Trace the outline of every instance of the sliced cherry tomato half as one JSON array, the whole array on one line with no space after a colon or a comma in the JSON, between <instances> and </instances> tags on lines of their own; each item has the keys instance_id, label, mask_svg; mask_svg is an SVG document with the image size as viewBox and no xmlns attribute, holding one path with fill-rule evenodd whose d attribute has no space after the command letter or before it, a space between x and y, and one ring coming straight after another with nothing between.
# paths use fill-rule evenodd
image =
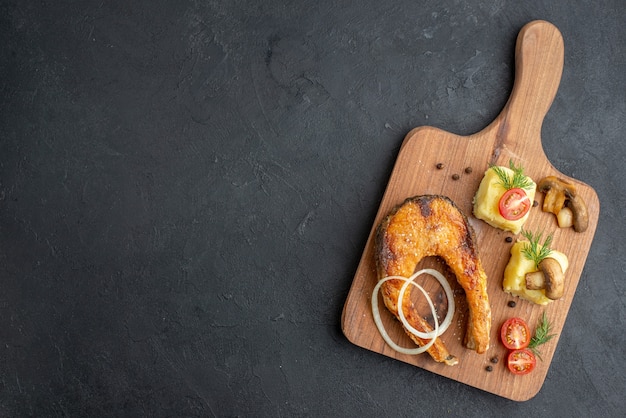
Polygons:
<instances>
[{"instance_id":1,"label":"sliced cherry tomato half","mask_svg":"<svg viewBox=\"0 0 626 418\"><path fill-rule=\"evenodd\" d=\"M520 318L514 317L515 318L510 318L501 326L501 340L505 347L510 350L514 350L526 348L529 345L531 337L530 331L528 326L524 320Z\"/></svg>"},{"instance_id":2,"label":"sliced cherry tomato half","mask_svg":"<svg viewBox=\"0 0 626 418\"><path fill-rule=\"evenodd\" d=\"M536 365L536 357L530 350L526 349L522 349L518 350L514 350L509 353L507 365L509 370L513 373L519 375L524 375L529 373L533 371Z\"/></svg>"},{"instance_id":3,"label":"sliced cherry tomato half","mask_svg":"<svg viewBox=\"0 0 626 418\"><path fill-rule=\"evenodd\" d=\"M520 188L513 188L506 191L499 200L498 208L501 215L508 220L517 220L523 217L530 209L531 205L532 205L528 196L524 190Z\"/></svg>"}]
</instances>

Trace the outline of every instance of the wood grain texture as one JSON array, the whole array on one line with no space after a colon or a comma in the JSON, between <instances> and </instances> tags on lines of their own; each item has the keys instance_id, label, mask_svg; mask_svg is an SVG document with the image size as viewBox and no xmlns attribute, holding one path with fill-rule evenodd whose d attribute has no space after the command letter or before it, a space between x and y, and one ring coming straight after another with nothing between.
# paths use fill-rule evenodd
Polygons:
<instances>
[{"instance_id":1,"label":"wood grain texture","mask_svg":"<svg viewBox=\"0 0 626 418\"><path fill-rule=\"evenodd\" d=\"M597 194L590 186L562 174L548 161L541 144L541 125L556 94L562 73L564 49L562 35L556 27L546 21L533 21L523 27L518 36L515 51L515 81L509 100L497 118L483 130L473 135L460 136L429 126L415 128L408 133L403 142L350 289L342 314L342 329L347 338L356 345L408 363L471 386L517 401L528 400L538 393L543 384L577 287L595 232L600 210ZM476 233L479 253L488 277L488 290L492 312L491 344L487 353L480 355L462 346L466 323L466 305L459 285L439 259L426 259L417 266L432 266L445 273L453 286L457 308L453 324L442 336L451 353L459 357L459 365L452 366L436 363L427 355L410 356L397 353L386 345L376 329L371 312L371 295L376 282L374 259L374 234L377 225L392 208L408 197L425 194L440 194L450 197L467 216ZM554 215L540 211L544 194L537 193L538 206L532 209L531 215L525 226L527 230L554 233L552 248L566 254L570 261L563 298L544 307L510 296L502 290L503 271L508 261L511 244L504 239L512 234L492 227L472 216L472 199L489 164L508 165L509 159L524 166L525 173L537 181L548 175L555 175L574 183L587 204L590 216L590 227L583 233L577 233L572 229L558 229ZM556 337L541 348L541 358L534 372L525 376L515 376L506 369L505 359L507 352L498 339L499 328L508 317L517 316L525 318L533 330L544 310L551 320ZM381 314L391 336L401 345L412 347L411 342L388 311ZM494 365L489 360L496 355L500 361ZM517 303L513 309L507 305L512 299ZM493 365L493 372L485 371L488 365ZM443 163L443 168L437 169L437 163ZM471 174L464 170L471 166Z\"/></svg>"}]
</instances>

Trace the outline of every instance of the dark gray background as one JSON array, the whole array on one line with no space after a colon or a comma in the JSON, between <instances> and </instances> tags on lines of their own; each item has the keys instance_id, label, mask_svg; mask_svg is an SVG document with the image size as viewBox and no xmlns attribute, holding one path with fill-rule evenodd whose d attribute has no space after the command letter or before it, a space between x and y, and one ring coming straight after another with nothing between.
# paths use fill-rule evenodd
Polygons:
<instances>
[{"instance_id":1,"label":"dark gray background","mask_svg":"<svg viewBox=\"0 0 626 418\"><path fill-rule=\"evenodd\" d=\"M378 1L176 1L1 1L0 12L0 416L457 416L619 416L625 411L625 209L626 15L623 1ZM481 130L500 112L512 88L514 41L521 27L533 19L546 19L558 26L565 38L565 64L560 89L543 126L543 144L556 168L595 187L601 200L601 215L595 239L545 384L538 395L526 403L515 403L351 345L341 333L339 316L403 136L413 127L430 124L463 135Z\"/></svg>"}]
</instances>

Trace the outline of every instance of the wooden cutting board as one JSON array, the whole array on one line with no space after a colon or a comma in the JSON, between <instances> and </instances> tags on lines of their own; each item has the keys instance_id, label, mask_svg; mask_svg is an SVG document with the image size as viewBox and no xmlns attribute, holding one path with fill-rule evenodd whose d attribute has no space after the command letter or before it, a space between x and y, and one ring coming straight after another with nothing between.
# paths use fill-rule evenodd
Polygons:
<instances>
[{"instance_id":1,"label":"wooden cutting board","mask_svg":"<svg viewBox=\"0 0 626 418\"><path fill-rule=\"evenodd\" d=\"M432 127L418 127L409 132L403 142L350 289L342 316L342 329L347 339L356 345L500 396L518 401L528 400L538 393L544 382L580 278L595 232L599 215L599 202L596 192L589 186L557 171L547 159L541 144L541 128L543 120L556 94L562 73L564 49L562 36L556 27L546 21L533 21L524 26L518 36L515 53L515 82L509 100L498 117L482 131L468 136L460 136ZM432 266L447 275L454 290L457 309L452 325L442 336L450 352L459 358L459 365L449 366L434 362L428 354L410 356L398 353L386 345L375 326L371 309L372 291L377 281L374 258L374 236L377 225L393 207L408 197L426 194L440 194L450 197L467 216L476 233L479 253L488 277L488 291L492 313L490 348L485 354L478 354L462 346L466 325L467 307L460 287L440 259L426 259L417 266ZM533 208L524 229L544 232L544 236L554 232L552 248L566 254L571 262L566 274L565 294L563 298L544 307L513 297L502 290L503 271L509 259L511 243L506 242L506 237L519 238L509 233L492 227L472 216L472 199L489 164L508 166L510 160L524 167L525 173L537 182L545 176L555 175L574 183L588 206L590 225L584 233L577 233L572 228L558 229L555 215L541 211L543 193L537 193L535 200L540 204ZM505 360L507 351L499 340L499 328L506 319L515 316L525 319L533 331L544 310L552 324L554 338L540 348L542 361L538 359L536 369L528 375L516 376L508 371ZM406 347L415 347L381 302L383 320L390 335L399 344ZM494 356L500 360L496 364L489 362ZM507 305L515 300L515 308ZM491 364L493 371L485 370Z\"/></svg>"}]
</instances>

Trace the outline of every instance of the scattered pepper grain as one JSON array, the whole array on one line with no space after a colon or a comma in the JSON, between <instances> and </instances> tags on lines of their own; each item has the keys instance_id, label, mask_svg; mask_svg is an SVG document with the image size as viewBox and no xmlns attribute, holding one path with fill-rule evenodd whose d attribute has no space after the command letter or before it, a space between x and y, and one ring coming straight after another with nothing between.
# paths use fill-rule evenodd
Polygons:
<instances>
[{"instance_id":1,"label":"scattered pepper grain","mask_svg":"<svg viewBox=\"0 0 626 418\"><path fill-rule=\"evenodd\" d=\"M507 243L511 243L513 240L513 238L509 236L508 235L505 239L505 240Z\"/></svg>"},{"instance_id":2,"label":"scattered pepper grain","mask_svg":"<svg viewBox=\"0 0 626 418\"><path fill-rule=\"evenodd\" d=\"M466 174L471 174L473 170L472 169L471 167L466 167L464 171L465 171Z\"/></svg>"},{"instance_id":3,"label":"scattered pepper grain","mask_svg":"<svg viewBox=\"0 0 626 418\"><path fill-rule=\"evenodd\" d=\"M497 356L495 356L491 358L490 361L491 363L496 364L497 364L499 360Z\"/></svg>"},{"instance_id":4,"label":"scattered pepper grain","mask_svg":"<svg viewBox=\"0 0 626 418\"><path fill-rule=\"evenodd\" d=\"M508 304L509 307L514 308L516 306L516 302L514 301L509 301Z\"/></svg>"},{"instance_id":5,"label":"scattered pepper grain","mask_svg":"<svg viewBox=\"0 0 626 418\"><path fill-rule=\"evenodd\" d=\"M460 176L457 174L453 174L452 177L453 180L459 180Z\"/></svg>"},{"instance_id":6,"label":"scattered pepper grain","mask_svg":"<svg viewBox=\"0 0 626 418\"><path fill-rule=\"evenodd\" d=\"M442 163L438 163L437 165L436 163L436 168L439 169L439 170L444 168L444 164Z\"/></svg>"},{"instance_id":7,"label":"scattered pepper grain","mask_svg":"<svg viewBox=\"0 0 626 418\"><path fill-rule=\"evenodd\" d=\"M533 200L533 204L532 205L533 207L537 207L538 206L538 202L535 200Z\"/></svg>"},{"instance_id":8,"label":"scattered pepper grain","mask_svg":"<svg viewBox=\"0 0 626 418\"><path fill-rule=\"evenodd\" d=\"M485 366L487 367L485 368L487 372L491 372L493 369L494 368L490 365L487 365L489 366Z\"/></svg>"}]
</instances>

